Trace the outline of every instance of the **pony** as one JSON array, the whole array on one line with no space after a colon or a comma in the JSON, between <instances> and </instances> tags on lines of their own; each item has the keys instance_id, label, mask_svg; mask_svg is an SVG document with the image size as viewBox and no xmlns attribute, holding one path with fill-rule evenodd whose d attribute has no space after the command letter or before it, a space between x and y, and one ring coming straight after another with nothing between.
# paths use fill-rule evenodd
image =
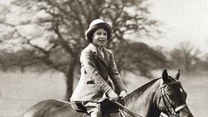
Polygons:
<instances>
[{"instance_id":1,"label":"pony","mask_svg":"<svg viewBox=\"0 0 208 117\"><path fill-rule=\"evenodd\" d=\"M122 99L121 99L120 103L116 102L117 106L117 107L120 111L120 113L112 113L107 116L109 117L160 117L165 115L171 117L193 117L193 116L186 103L187 94L184 90L179 80L180 74L180 70L179 70L174 78L168 75L166 68L162 73L162 77L154 79L140 87L135 90ZM82 117L83 113L77 111L71 107L70 102L52 99L48 99L40 102L31 107L23 116L24 117Z\"/></svg>"}]
</instances>

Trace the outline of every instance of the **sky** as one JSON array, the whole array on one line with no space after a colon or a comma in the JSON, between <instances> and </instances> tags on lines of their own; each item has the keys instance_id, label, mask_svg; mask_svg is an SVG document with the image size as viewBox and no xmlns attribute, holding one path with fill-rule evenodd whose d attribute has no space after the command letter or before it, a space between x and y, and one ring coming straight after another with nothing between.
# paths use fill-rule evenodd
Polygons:
<instances>
[{"instance_id":1,"label":"sky","mask_svg":"<svg viewBox=\"0 0 208 117\"><path fill-rule=\"evenodd\" d=\"M200 48L202 52L208 53L208 4L207 0L148 0L151 5L150 9L151 15L154 18L160 21L163 34L162 38L158 40L141 40L144 42L148 44L153 46L157 46L159 45L163 47L168 50L174 49L178 46L180 42L188 41L195 47L196 47ZM0 0L0 4L4 4L9 5L10 0Z\"/></svg>"},{"instance_id":2,"label":"sky","mask_svg":"<svg viewBox=\"0 0 208 117\"><path fill-rule=\"evenodd\" d=\"M172 49L178 46L180 42L189 41L193 46L198 47L204 52L208 52L208 4L207 0L149 0L153 6L149 7L152 14L152 18L153 17L157 19L161 22L163 31L164 31L164 36L160 39L156 41L149 41L149 43L156 45L158 44L163 46L167 48L168 49Z\"/></svg>"},{"instance_id":3,"label":"sky","mask_svg":"<svg viewBox=\"0 0 208 117\"><path fill-rule=\"evenodd\" d=\"M9 5L11 0L0 0L0 4Z\"/></svg>"}]
</instances>

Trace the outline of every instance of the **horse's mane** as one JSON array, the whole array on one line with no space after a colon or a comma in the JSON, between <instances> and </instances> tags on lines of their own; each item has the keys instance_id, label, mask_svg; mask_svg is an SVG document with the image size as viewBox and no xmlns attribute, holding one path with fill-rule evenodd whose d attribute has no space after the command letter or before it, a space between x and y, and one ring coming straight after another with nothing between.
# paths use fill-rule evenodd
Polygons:
<instances>
[{"instance_id":1,"label":"horse's mane","mask_svg":"<svg viewBox=\"0 0 208 117\"><path fill-rule=\"evenodd\" d=\"M157 78L155 79L154 79L149 82L148 82L140 87L136 89L132 92L127 95L127 96L123 98L124 103L129 103L129 101L133 101L134 99L139 97L145 90L161 78Z\"/></svg>"}]
</instances>

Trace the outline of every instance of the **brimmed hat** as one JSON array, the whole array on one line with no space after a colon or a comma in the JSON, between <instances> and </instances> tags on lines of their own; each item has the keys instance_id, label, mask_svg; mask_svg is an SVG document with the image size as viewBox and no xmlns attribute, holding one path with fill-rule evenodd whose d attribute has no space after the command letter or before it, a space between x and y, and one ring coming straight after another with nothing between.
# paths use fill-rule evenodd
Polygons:
<instances>
[{"instance_id":1,"label":"brimmed hat","mask_svg":"<svg viewBox=\"0 0 208 117\"><path fill-rule=\"evenodd\" d=\"M93 34L97 29L102 28L106 31L107 31L107 39L110 39L111 37L112 32L112 28L108 23L101 19L96 19L94 20L90 23L89 27L85 33L86 39L87 40L91 42L92 42L92 38Z\"/></svg>"}]
</instances>

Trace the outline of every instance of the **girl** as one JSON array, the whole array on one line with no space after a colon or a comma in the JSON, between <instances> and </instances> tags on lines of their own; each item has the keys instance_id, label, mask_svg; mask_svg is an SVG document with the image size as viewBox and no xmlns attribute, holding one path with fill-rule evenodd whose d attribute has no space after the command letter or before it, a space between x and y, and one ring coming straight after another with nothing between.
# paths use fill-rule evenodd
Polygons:
<instances>
[{"instance_id":1,"label":"girl","mask_svg":"<svg viewBox=\"0 0 208 117\"><path fill-rule=\"evenodd\" d=\"M109 39L111 38L112 30L111 26L103 20L101 19L96 19L90 23L89 27L85 33L86 38L89 42L89 44L81 53L80 59L81 63L81 76L77 86L72 95L71 99L70 99L72 103L82 102L80 104L85 107L86 107L87 111L91 116L92 117L100 117L102 116L100 106L101 105L97 103L87 102L88 101L93 99L102 98L104 94L114 100L118 99L118 95L122 97L126 96L126 91L120 75L117 69L117 68L112 51L104 47ZM109 77L113 81L115 88L118 92L118 94L116 93L109 84Z\"/></svg>"}]
</instances>

